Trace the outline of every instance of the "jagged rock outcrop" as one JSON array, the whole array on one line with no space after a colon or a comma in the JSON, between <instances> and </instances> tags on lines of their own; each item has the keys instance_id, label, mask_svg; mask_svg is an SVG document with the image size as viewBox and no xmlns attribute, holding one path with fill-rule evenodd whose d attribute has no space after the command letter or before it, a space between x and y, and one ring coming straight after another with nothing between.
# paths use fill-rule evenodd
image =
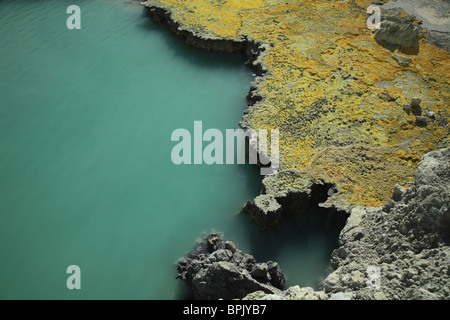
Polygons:
<instances>
[{"instance_id":1,"label":"jagged rock outcrop","mask_svg":"<svg viewBox=\"0 0 450 320\"><path fill-rule=\"evenodd\" d=\"M406 189L398 185L394 188L393 196L382 207L372 208L357 208L352 211L349 221L340 236L340 247L332 254L332 265L336 270L326 278L323 284L325 292L333 293L343 291L351 291L355 299L371 299L375 298L396 299L442 299L450 297L450 244L449 240L450 230L448 222L450 194L450 148L426 154L417 170L415 183ZM369 269L376 273L378 284L368 283Z\"/></svg>"},{"instance_id":2,"label":"jagged rock outcrop","mask_svg":"<svg viewBox=\"0 0 450 320\"><path fill-rule=\"evenodd\" d=\"M310 292L309 299L324 295L332 299L390 299L413 300L434 299L450 299L450 147L426 154L422 159L415 176L415 183L407 188L397 185L394 189L392 197L381 207L366 208L362 207L354 208L345 226L340 235L339 246L332 254L331 262L334 271L323 281L323 291ZM292 287L276 297L280 299L291 299ZM250 299L267 299L265 294L246 296ZM274 298L273 294L267 298Z\"/></svg>"},{"instance_id":3,"label":"jagged rock outcrop","mask_svg":"<svg viewBox=\"0 0 450 320\"><path fill-rule=\"evenodd\" d=\"M261 230L267 230L276 228L285 216L302 215L307 214L309 210L325 202L328 198L336 193L335 185L327 184L322 181L318 180L314 182L307 173L297 170L286 170L274 175L268 176L263 179L262 193L252 201L248 201L244 206L243 211L248 214L251 218ZM343 223L347 217L345 210L337 210L334 208L325 208L330 219L339 224Z\"/></svg>"},{"instance_id":4,"label":"jagged rock outcrop","mask_svg":"<svg viewBox=\"0 0 450 320\"><path fill-rule=\"evenodd\" d=\"M437 46L448 51L450 48L450 22L448 18L448 13L450 9L450 2L441 0L398 0L394 1L391 1L383 5L382 9L386 9L400 8L409 14L415 16L420 22L420 27L426 31L424 35L427 40Z\"/></svg>"},{"instance_id":5,"label":"jagged rock outcrop","mask_svg":"<svg viewBox=\"0 0 450 320\"><path fill-rule=\"evenodd\" d=\"M240 36L225 38L207 34L194 28L184 25L174 18L173 9L163 3L155 0L155 3L145 2L146 15L157 23L165 22L173 33L185 40L187 45L192 46L207 51L231 53L239 52L244 53L248 58L247 63L253 67L259 74L266 73L266 68L259 59L261 53L267 50L269 46L263 43L253 40L246 36Z\"/></svg>"},{"instance_id":6,"label":"jagged rock outcrop","mask_svg":"<svg viewBox=\"0 0 450 320\"><path fill-rule=\"evenodd\" d=\"M191 290L192 297L195 299L205 300L230 299L242 298L251 292L260 291L270 294L280 294L285 285L286 281L285 275L277 263L273 262L258 263L252 256L237 249L233 243L228 241L224 241L220 235L216 233L212 233L201 241L197 243L196 248L177 263L178 277L186 282Z\"/></svg>"}]
</instances>

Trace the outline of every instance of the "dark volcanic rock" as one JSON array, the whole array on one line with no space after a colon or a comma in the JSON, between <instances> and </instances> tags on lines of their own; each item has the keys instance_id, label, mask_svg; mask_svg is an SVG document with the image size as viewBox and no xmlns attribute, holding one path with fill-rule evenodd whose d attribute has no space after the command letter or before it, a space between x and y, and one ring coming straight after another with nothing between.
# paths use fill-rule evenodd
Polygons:
<instances>
[{"instance_id":1,"label":"dark volcanic rock","mask_svg":"<svg viewBox=\"0 0 450 320\"><path fill-rule=\"evenodd\" d=\"M256 263L254 257L237 249L233 243L228 241L224 241L220 235L216 233L212 233L197 244L196 248L179 261L177 265L178 273L178 278L184 280L190 287L193 298L201 300L230 299L242 298L251 292L260 291L267 293L280 293L285 285L286 279L284 273L277 263L270 261L266 263Z\"/></svg>"}]
</instances>

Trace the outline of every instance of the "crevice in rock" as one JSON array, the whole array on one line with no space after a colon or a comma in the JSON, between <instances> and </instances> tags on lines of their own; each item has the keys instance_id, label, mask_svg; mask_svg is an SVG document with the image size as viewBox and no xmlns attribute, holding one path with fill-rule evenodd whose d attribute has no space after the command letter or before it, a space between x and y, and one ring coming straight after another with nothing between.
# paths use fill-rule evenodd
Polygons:
<instances>
[{"instance_id":1,"label":"crevice in rock","mask_svg":"<svg viewBox=\"0 0 450 320\"><path fill-rule=\"evenodd\" d=\"M330 222L338 226L342 229L350 213L333 207L325 207L321 205L331 196L336 192L336 186L333 184L321 182L311 184L308 189L301 191L290 191L280 196L271 195L271 191L264 185L260 196L246 203L243 211L248 214L261 230L271 230L276 229L283 220L289 217L302 216L308 215L310 211L319 211L325 214Z\"/></svg>"}]
</instances>

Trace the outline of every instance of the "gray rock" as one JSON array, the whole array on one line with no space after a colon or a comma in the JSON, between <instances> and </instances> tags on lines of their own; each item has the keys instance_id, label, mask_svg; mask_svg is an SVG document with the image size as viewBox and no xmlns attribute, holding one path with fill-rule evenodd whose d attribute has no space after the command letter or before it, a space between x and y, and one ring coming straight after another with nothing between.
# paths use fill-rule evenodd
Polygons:
<instances>
[{"instance_id":1,"label":"gray rock","mask_svg":"<svg viewBox=\"0 0 450 320\"><path fill-rule=\"evenodd\" d=\"M260 263L256 264L251 272L251 276L254 278L267 278L267 273L268 271L267 264L258 264Z\"/></svg>"},{"instance_id":2,"label":"gray rock","mask_svg":"<svg viewBox=\"0 0 450 320\"><path fill-rule=\"evenodd\" d=\"M328 295L324 294L326 293L322 291L316 291L312 288L311 287L307 287L301 288L297 285L298 286L291 287L287 289L287 290L283 292L287 300L326 300L328 299Z\"/></svg>"},{"instance_id":3,"label":"gray rock","mask_svg":"<svg viewBox=\"0 0 450 320\"><path fill-rule=\"evenodd\" d=\"M277 202L276 198L271 195L263 194L258 196L252 201L248 201L243 210L248 214L249 214L253 221L263 230L269 229L279 224L281 220L282 216L282 206Z\"/></svg>"},{"instance_id":4,"label":"gray rock","mask_svg":"<svg viewBox=\"0 0 450 320\"><path fill-rule=\"evenodd\" d=\"M435 119L435 117L436 113L431 111L427 113L427 117L431 119Z\"/></svg>"},{"instance_id":5,"label":"gray rock","mask_svg":"<svg viewBox=\"0 0 450 320\"><path fill-rule=\"evenodd\" d=\"M328 300L328 296L325 292L321 291L315 291L313 288L309 287L300 288L297 284L296 286L291 287L281 293L277 294L267 294L262 291L258 291L250 294L246 296L243 300Z\"/></svg>"},{"instance_id":6,"label":"gray rock","mask_svg":"<svg viewBox=\"0 0 450 320\"><path fill-rule=\"evenodd\" d=\"M410 103L410 104L413 108L420 107L420 105L422 101L420 98L415 97L414 99L413 97Z\"/></svg>"},{"instance_id":7,"label":"gray rock","mask_svg":"<svg viewBox=\"0 0 450 320\"><path fill-rule=\"evenodd\" d=\"M177 277L185 281L191 289L191 294L194 299L208 300L213 299L239 299L244 297L250 293L257 291L261 291L267 294L280 294L285 285L286 279L284 273L277 263L270 261L266 263L256 263L254 257L244 253L236 248L232 242L225 242L220 235L214 232L198 243L193 251L187 254L184 258L180 259L177 265L178 273Z\"/></svg>"},{"instance_id":8,"label":"gray rock","mask_svg":"<svg viewBox=\"0 0 450 320\"><path fill-rule=\"evenodd\" d=\"M427 123L427 119L425 117L421 116L416 116L415 119L416 119L416 123L420 125L426 125Z\"/></svg>"},{"instance_id":9,"label":"gray rock","mask_svg":"<svg viewBox=\"0 0 450 320\"><path fill-rule=\"evenodd\" d=\"M392 197L383 207L368 208L360 207L353 209L340 235L338 248L333 252L331 260L333 270L322 283L323 291L316 291L295 286L288 289L279 294L265 294L261 291L255 299L310 299L317 298L321 300L328 299L380 300L425 300L450 299L450 215L450 147L425 154L416 172L415 182L408 188L395 186Z\"/></svg>"},{"instance_id":10,"label":"gray rock","mask_svg":"<svg viewBox=\"0 0 450 320\"><path fill-rule=\"evenodd\" d=\"M406 191L406 189L398 184L394 186L394 192L393 190L392 200L396 202L400 201L403 195Z\"/></svg>"},{"instance_id":11,"label":"gray rock","mask_svg":"<svg viewBox=\"0 0 450 320\"><path fill-rule=\"evenodd\" d=\"M397 48L403 52L416 52L419 47L419 30L413 23L413 21L404 19L399 15L388 16L388 20L382 21L379 28L375 32L374 38L379 44L393 51Z\"/></svg>"},{"instance_id":12,"label":"gray rock","mask_svg":"<svg viewBox=\"0 0 450 320\"><path fill-rule=\"evenodd\" d=\"M400 8L409 14L414 16L421 21L421 27L427 30L426 37L429 43L448 51L450 50L450 23L448 18L448 14L450 10L450 2L446 0L397 0L395 1L390 1L382 5L381 9L387 9Z\"/></svg>"},{"instance_id":13,"label":"gray rock","mask_svg":"<svg viewBox=\"0 0 450 320\"><path fill-rule=\"evenodd\" d=\"M411 113L411 105L409 104L405 104L403 105L403 109L409 116Z\"/></svg>"},{"instance_id":14,"label":"gray rock","mask_svg":"<svg viewBox=\"0 0 450 320\"><path fill-rule=\"evenodd\" d=\"M323 282L323 287L326 293L352 292L354 299L449 299L450 294L446 284L450 282L450 215L449 210L450 188L450 148L425 154L417 170L415 183L406 189L400 186L395 186L392 197L383 207L373 208L357 208L353 210L340 236L340 246L333 254L332 258L334 270ZM364 235L356 240L355 231ZM371 267L380 273L368 272ZM347 258L341 253L348 252Z\"/></svg>"},{"instance_id":15,"label":"gray rock","mask_svg":"<svg viewBox=\"0 0 450 320\"><path fill-rule=\"evenodd\" d=\"M410 288L412 289L407 289L405 293L407 299L412 300L438 300L438 296L424 289L420 288Z\"/></svg>"}]
</instances>

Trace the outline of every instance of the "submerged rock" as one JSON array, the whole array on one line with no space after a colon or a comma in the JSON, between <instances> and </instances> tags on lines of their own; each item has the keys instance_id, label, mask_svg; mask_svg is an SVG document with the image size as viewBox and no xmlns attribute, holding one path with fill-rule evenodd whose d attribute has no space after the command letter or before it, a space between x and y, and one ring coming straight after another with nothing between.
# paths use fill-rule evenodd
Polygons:
<instances>
[{"instance_id":1,"label":"submerged rock","mask_svg":"<svg viewBox=\"0 0 450 320\"><path fill-rule=\"evenodd\" d=\"M282 270L277 263L271 261L263 263L259 263L250 255L238 250L232 242L225 241L220 234L212 233L198 243L195 249L180 260L177 265L178 273L177 277L185 281L191 289L192 298L203 300L232 299L242 298L252 292L261 291L267 294L280 294L286 283L286 278Z\"/></svg>"}]
</instances>

